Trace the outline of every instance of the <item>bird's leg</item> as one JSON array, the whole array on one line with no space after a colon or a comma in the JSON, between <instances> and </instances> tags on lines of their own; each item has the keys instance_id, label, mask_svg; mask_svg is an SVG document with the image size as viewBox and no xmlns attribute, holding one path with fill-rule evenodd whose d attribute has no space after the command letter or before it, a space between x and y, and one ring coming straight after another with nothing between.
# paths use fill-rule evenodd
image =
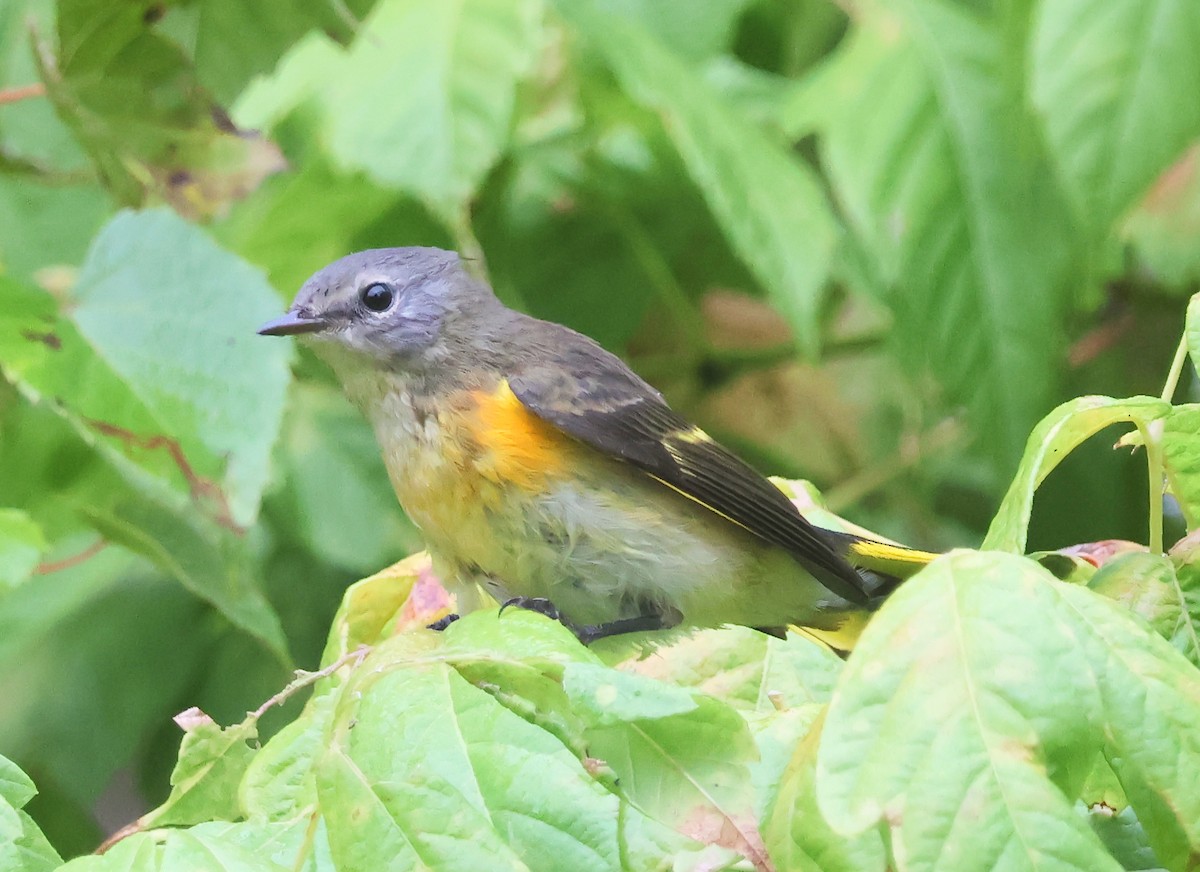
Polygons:
<instances>
[{"instance_id":1,"label":"bird's leg","mask_svg":"<svg viewBox=\"0 0 1200 872\"><path fill-rule=\"evenodd\" d=\"M576 635L582 644L588 645L599 639L627 633L666 629L675 625L666 621L661 615L649 614L616 620L595 625L577 625L562 615L550 600L543 598L513 597L501 605L501 613L510 606L515 606L536 612L560 623Z\"/></svg>"},{"instance_id":2,"label":"bird's leg","mask_svg":"<svg viewBox=\"0 0 1200 872\"><path fill-rule=\"evenodd\" d=\"M660 615L654 614L648 614L628 618L620 619L596 625L577 627L570 627L583 645L588 645L599 639L628 633L669 629L678 622L669 622Z\"/></svg>"}]
</instances>

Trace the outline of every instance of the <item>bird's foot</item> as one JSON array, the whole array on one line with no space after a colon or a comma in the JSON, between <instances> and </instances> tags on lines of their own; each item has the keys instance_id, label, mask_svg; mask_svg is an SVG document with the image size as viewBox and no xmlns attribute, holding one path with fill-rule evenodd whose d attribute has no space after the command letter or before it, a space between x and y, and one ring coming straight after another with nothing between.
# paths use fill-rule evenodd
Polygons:
<instances>
[{"instance_id":1,"label":"bird's foot","mask_svg":"<svg viewBox=\"0 0 1200 872\"><path fill-rule=\"evenodd\" d=\"M585 645L589 644L592 639L591 632L594 628L575 624L563 615L549 599L538 597L513 597L503 603L500 608L501 615L508 607L513 606L538 613L561 624L569 630Z\"/></svg>"},{"instance_id":2,"label":"bird's foot","mask_svg":"<svg viewBox=\"0 0 1200 872\"><path fill-rule=\"evenodd\" d=\"M511 605L538 613L558 622L571 631L583 645L587 646L596 640L626 633L650 631L669 628L673 623L666 621L662 616L651 614L622 619L595 625L578 625L566 618L549 599L537 597L514 597L503 603L500 609L500 614Z\"/></svg>"},{"instance_id":3,"label":"bird's foot","mask_svg":"<svg viewBox=\"0 0 1200 872\"><path fill-rule=\"evenodd\" d=\"M532 611L554 620L566 623L555 605L548 599L540 597L528 597L518 596L506 600L500 607L500 614L510 607L514 606L525 610Z\"/></svg>"},{"instance_id":4,"label":"bird's foot","mask_svg":"<svg viewBox=\"0 0 1200 872\"><path fill-rule=\"evenodd\" d=\"M438 620L428 625L426 628L437 631L443 631L453 623L458 620L460 616L455 613L451 613Z\"/></svg>"}]
</instances>

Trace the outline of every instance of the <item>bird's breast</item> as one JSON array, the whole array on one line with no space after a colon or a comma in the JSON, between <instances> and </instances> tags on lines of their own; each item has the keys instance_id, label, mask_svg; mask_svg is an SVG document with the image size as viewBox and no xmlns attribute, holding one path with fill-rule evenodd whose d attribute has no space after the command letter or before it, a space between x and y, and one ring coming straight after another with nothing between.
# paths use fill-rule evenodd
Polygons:
<instances>
[{"instance_id":1,"label":"bird's breast","mask_svg":"<svg viewBox=\"0 0 1200 872\"><path fill-rule=\"evenodd\" d=\"M455 545L491 532L490 527L526 495L542 493L564 473L574 442L527 411L503 382L491 389L455 390L439 394L418 392L399 384L382 398L373 421L393 487L407 514L434 543Z\"/></svg>"}]
</instances>

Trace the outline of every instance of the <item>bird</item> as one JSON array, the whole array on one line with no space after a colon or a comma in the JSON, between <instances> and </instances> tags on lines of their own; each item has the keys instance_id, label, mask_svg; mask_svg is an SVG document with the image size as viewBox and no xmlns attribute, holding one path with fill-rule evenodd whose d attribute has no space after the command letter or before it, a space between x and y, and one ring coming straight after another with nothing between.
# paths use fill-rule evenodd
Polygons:
<instances>
[{"instance_id":1,"label":"bird","mask_svg":"<svg viewBox=\"0 0 1200 872\"><path fill-rule=\"evenodd\" d=\"M662 395L616 356L577 331L507 308L456 252L427 247L371 249L347 255L316 272L300 289L286 314L261 326L263 336L299 335L330 365L348 397L371 423L396 497L425 540L435 571L455 597L460 614L495 601L541 612L564 623L584 644L623 633L745 625L782 638L790 625L818 632L840 651L851 647L867 616L904 580L936 555L817 526L806 520L785 493L743 460L670 407Z\"/></svg>"}]
</instances>

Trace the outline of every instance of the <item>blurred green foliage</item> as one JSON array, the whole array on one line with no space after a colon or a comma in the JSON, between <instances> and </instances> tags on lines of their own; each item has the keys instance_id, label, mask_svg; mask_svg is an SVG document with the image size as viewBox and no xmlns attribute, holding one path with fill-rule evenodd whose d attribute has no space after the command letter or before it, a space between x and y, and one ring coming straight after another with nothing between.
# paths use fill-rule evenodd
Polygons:
<instances>
[{"instance_id":1,"label":"blurred green foliage","mask_svg":"<svg viewBox=\"0 0 1200 872\"><path fill-rule=\"evenodd\" d=\"M1028 434L1059 403L1082 394L1159 395L1200 271L1200 7L1189 0L905 0L839 5L823 0L129 0L8 0L0 6L0 705L0 749L34 779L36 798L0 768L0 840L37 822L64 856L90 850L103 832L164 799L179 735L169 716L194 704L221 722L237 721L283 685L294 666L314 667L346 584L420 547L394 500L370 433L314 359L253 335L312 271L355 248L439 244L473 257L507 302L590 334L626 357L677 406L767 472L816 481L835 512L926 549L978 544L1022 463L990 543L1042 549L1111 538L1144 539L1157 506L1142 463L1093 439L1050 473L1063 453L1107 423L1132 421L1148 429L1152 471L1164 462L1179 510L1168 530L1196 521L1195 411L1150 401L1060 409L1022 460ZM28 834L30 869L54 852ZM257 729L269 736L290 714L273 709ZM816 800L793 782L784 792L798 808ZM1178 608L1164 634L1186 649ZM1093 821L1106 845L1125 836ZM869 838L858 856L884 856ZM1177 380L1194 394L1192 365ZM815 778L811 755L797 778Z\"/></svg>"}]
</instances>

